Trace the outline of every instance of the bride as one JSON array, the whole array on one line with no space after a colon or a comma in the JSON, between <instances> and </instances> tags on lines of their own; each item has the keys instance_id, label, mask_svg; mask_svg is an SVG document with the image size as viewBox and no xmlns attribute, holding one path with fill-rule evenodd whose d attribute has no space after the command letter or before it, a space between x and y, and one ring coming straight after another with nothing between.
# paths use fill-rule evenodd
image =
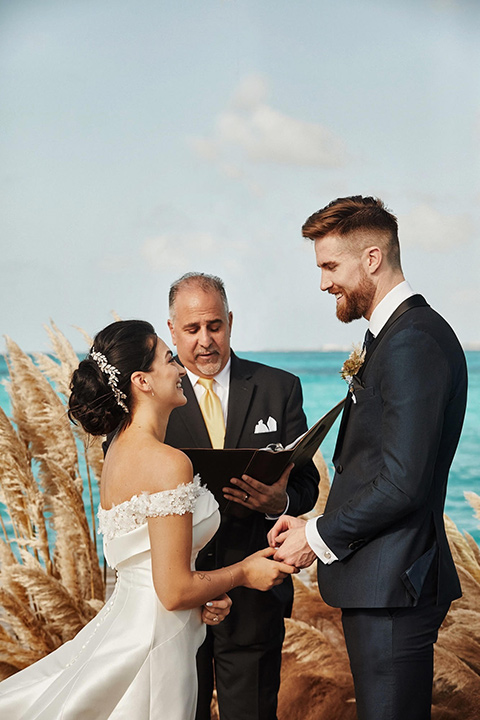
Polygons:
<instances>
[{"instance_id":1,"label":"bride","mask_svg":"<svg viewBox=\"0 0 480 720\"><path fill-rule=\"evenodd\" d=\"M40 661L0 683L0 716L9 720L102 720L106 718L130 720L191 720L195 714L197 688L195 655L205 636L205 623L218 624L228 613L231 602L226 592L240 585L265 591L280 583L296 569L268 558L276 551L266 548L231 566L209 572L196 572L194 566L196 555L218 529L219 515L216 500L193 474L190 461L182 452L163 443L170 411L186 402L179 379L186 373L149 323L131 320L113 323L98 333L88 357L82 361L72 377L69 415L93 435L103 435L119 428L107 452L101 478L99 521L107 563L116 569L117 579L113 595L97 616L71 640Z\"/></svg>"}]
</instances>

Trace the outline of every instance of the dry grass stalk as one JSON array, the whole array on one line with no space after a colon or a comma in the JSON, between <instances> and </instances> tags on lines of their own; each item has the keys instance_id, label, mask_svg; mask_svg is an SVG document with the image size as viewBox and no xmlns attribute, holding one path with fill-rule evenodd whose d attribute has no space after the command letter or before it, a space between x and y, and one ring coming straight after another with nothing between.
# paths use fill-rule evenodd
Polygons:
<instances>
[{"instance_id":1,"label":"dry grass stalk","mask_svg":"<svg viewBox=\"0 0 480 720\"><path fill-rule=\"evenodd\" d=\"M71 344L51 320L51 326L43 325L49 337L57 361L47 355L41 354L36 354L35 359L38 367L50 380L55 383L56 390L61 393L66 398L69 394L69 388L71 376L78 365L78 358Z\"/></svg>"},{"instance_id":2,"label":"dry grass stalk","mask_svg":"<svg viewBox=\"0 0 480 720\"><path fill-rule=\"evenodd\" d=\"M278 716L279 720L354 720L356 716L353 685L345 649L332 643L321 631L300 620L291 619L286 621L286 635L283 648L281 681Z\"/></svg>"},{"instance_id":3,"label":"dry grass stalk","mask_svg":"<svg viewBox=\"0 0 480 720\"><path fill-rule=\"evenodd\" d=\"M72 326L82 335L85 342L85 344L89 349L93 344L93 339L83 328L76 326Z\"/></svg>"},{"instance_id":4,"label":"dry grass stalk","mask_svg":"<svg viewBox=\"0 0 480 720\"><path fill-rule=\"evenodd\" d=\"M52 460L46 459L46 464L57 485L57 491L51 498L53 526L56 534L55 563L60 576L71 594L77 598L103 598L103 582L98 562L98 557L90 533L82 497L75 484L71 482L68 473Z\"/></svg>"},{"instance_id":5,"label":"dry grass stalk","mask_svg":"<svg viewBox=\"0 0 480 720\"><path fill-rule=\"evenodd\" d=\"M313 457L313 461L316 467L320 477L318 486L319 490L318 498L314 508L310 511L302 516L305 519L317 516L323 513L330 489L330 480L328 468L320 449L318 449Z\"/></svg>"},{"instance_id":6,"label":"dry grass stalk","mask_svg":"<svg viewBox=\"0 0 480 720\"><path fill-rule=\"evenodd\" d=\"M29 450L32 457L41 458L48 456L64 467L81 488L82 483L79 477L76 445L64 405L46 378L27 355L11 340L7 337L7 363L10 375L9 392L11 398L13 419L17 426L19 436ZM44 474L40 459L40 474L46 491L48 488L48 472Z\"/></svg>"},{"instance_id":7,"label":"dry grass stalk","mask_svg":"<svg viewBox=\"0 0 480 720\"><path fill-rule=\"evenodd\" d=\"M59 644L73 637L95 614L91 606L82 600L77 601L60 580L46 574L42 566L31 556L25 556L25 567L12 569L11 575L12 579L22 585L28 595L35 600L36 616L44 619L44 631L52 638L58 638Z\"/></svg>"},{"instance_id":8,"label":"dry grass stalk","mask_svg":"<svg viewBox=\"0 0 480 720\"><path fill-rule=\"evenodd\" d=\"M9 513L12 529L17 542L27 542L30 546L42 559L48 571L52 571L44 510L45 504L43 495L32 473L29 456L24 445L20 440L5 414L0 407L0 501L4 503Z\"/></svg>"},{"instance_id":9,"label":"dry grass stalk","mask_svg":"<svg viewBox=\"0 0 480 720\"><path fill-rule=\"evenodd\" d=\"M475 512L475 517L480 521L480 496L473 492L466 491L464 494L465 497L474 510Z\"/></svg>"},{"instance_id":10,"label":"dry grass stalk","mask_svg":"<svg viewBox=\"0 0 480 720\"><path fill-rule=\"evenodd\" d=\"M449 542L453 557L456 565L461 567L471 574L476 581L480 583L480 565L478 561L478 553L473 550L470 544L463 534L458 529L453 521L445 515L445 521L447 532Z\"/></svg>"},{"instance_id":11,"label":"dry grass stalk","mask_svg":"<svg viewBox=\"0 0 480 720\"><path fill-rule=\"evenodd\" d=\"M65 399L69 397L71 376L78 365L78 358L71 344L51 320L51 327L44 326L49 336L55 356L59 362L57 362L47 355L36 355L35 357L39 368L49 379L54 384L56 389ZM95 546L97 540L95 531L96 525L94 510L92 483L94 479L99 483L103 461L103 453L100 439L90 437L78 423L73 428L73 432L81 444L83 461L86 469L91 512L92 539ZM83 330L79 329L86 341L88 346L92 345L92 340Z\"/></svg>"},{"instance_id":12,"label":"dry grass stalk","mask_svg":"<svg viewBox=\"0 0 480 720\"><path fill-rule=\"evenodd\" d=\"M29 603L25 603L22 598L24 588L23 581L18 589L18 581L8 576L2 579L2 586L0 590L0 601L8 626L4 629L9 633L11 644L16 646L20 650L30 650L37 653L41 657L57 647L60 643L46 629L46 623Z\"/></svg>"},{"instance_id":13,"label":"dry grass stalk","mask_svg":"<svg viewBox=\"0 0 480 720\"><path fill-rule=\"evenodd\" d=\"M52 322L52 329L48 331L58 360L43 356L38 359L43 371L12 341L7 339L7 362L10 373L9 390L15 427L0 409L0 499L8 515L8 521L3 522L4 541L0 540L0 678L29 665L75 635L101 608L104 598L104 587L95 546L86 517L82 496L83 484L79 474L77 446L66 412L65 405L47 380L48 375L61 394L66 396L72 371L79 362L72 348ZM101 470L101 446L98 442L93 450L89 437L82 431L79 436L90 474L99 477ZM52 532L48 538L46 515ZM87 463L93 456L95 469Z\"/></svg>"}]
</instances>

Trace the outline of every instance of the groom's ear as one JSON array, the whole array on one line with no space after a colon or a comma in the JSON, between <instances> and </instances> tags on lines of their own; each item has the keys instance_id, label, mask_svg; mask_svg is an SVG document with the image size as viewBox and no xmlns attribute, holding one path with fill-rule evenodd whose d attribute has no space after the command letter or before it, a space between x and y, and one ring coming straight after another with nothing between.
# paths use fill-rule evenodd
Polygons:
<instances>
[{"instance_id":1,"label":"groom's ear","mask_svg":"<svg viewBox=\"0 0 480 720\"><path fill-rule=\"evenodd\" d=\"M364 249L362 260L363 259L367 273L373 275L381 267L383 260L383 253L380 247L376 246L372 246Z\"/></svg>"}]
</instances>

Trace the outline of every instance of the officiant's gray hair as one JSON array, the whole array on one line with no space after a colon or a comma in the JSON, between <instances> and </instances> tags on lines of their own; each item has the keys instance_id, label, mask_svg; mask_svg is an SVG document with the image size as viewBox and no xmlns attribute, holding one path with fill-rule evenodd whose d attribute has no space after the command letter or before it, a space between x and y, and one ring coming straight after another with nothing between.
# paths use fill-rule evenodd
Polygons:
<instances>
[{"instance_id":1,"label":"officiant's gray hair","mask_svg":"<svg viewBox=\"0 0 480 720\"><path fill-rule=\"evenodd\" d=\"M173 322L175 318L175 304L176 298L180 290L184 288L199 288L205 292L218 292L222 300L225 310L227 316L229 312L229 306L224 284L220 277L203 273L193 272L188 272L182 276L170 286L169 295L169 308L170 318Z\"/></svg>"}]
</instances>

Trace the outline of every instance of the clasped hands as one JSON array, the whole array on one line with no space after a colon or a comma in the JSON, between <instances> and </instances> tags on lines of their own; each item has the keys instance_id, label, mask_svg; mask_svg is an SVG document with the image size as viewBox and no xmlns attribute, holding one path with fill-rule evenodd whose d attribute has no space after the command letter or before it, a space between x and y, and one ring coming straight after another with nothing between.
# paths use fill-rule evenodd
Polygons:
<instances>
[{"instance_id":1,"label":"clasped hands","mask_svg":"<svg viewBox=\"0 0 480 720\"><path fill-rule=\"evenodd\" d=\"M315 561L316 555L311 549L306 539L305 530L306 521L292 516L284 515L277 520L267 537L270 548L277 550L271 558L277 561L284 562L292 566L297 570L308 567ZM228 595L225 594L205 604L202 609L202 620L209 625L216 625L228 615L232 602Z\"/></svg>"},{"instance_id":2,"label":"clasped hands","mask_svg":"<svg viewBox=\"0 0 480 720\"><path fill-rule=\"evenodd\" d=\"M306 521L302 519L286 515L282 515L267 535L269 546L276 549L273 559L294 566L298 569L309 567L315 561L316 556L307 541L305 531Z\"/></svg>"},{"instance_id":3,"label":"clasped hands","mask_svg":"<svg viewBox=\"0 0 480 720\"><path fill-rule=\"evenodd\" d=\"M309 567L317 557L306 540L305 529L305 520L282 514L285 510L287 505L287 494L286 489L290 473L295 464L291 463L276 482L270 486L244 474L241 478L232 478L231 482L236 488L227 487L223 488L225 498L241 505L265 514L273 516L281 515L268 534L268 542L270 547L277 549L273 559L287 563L299 569Z\"/></svg>"}]
</instances>

